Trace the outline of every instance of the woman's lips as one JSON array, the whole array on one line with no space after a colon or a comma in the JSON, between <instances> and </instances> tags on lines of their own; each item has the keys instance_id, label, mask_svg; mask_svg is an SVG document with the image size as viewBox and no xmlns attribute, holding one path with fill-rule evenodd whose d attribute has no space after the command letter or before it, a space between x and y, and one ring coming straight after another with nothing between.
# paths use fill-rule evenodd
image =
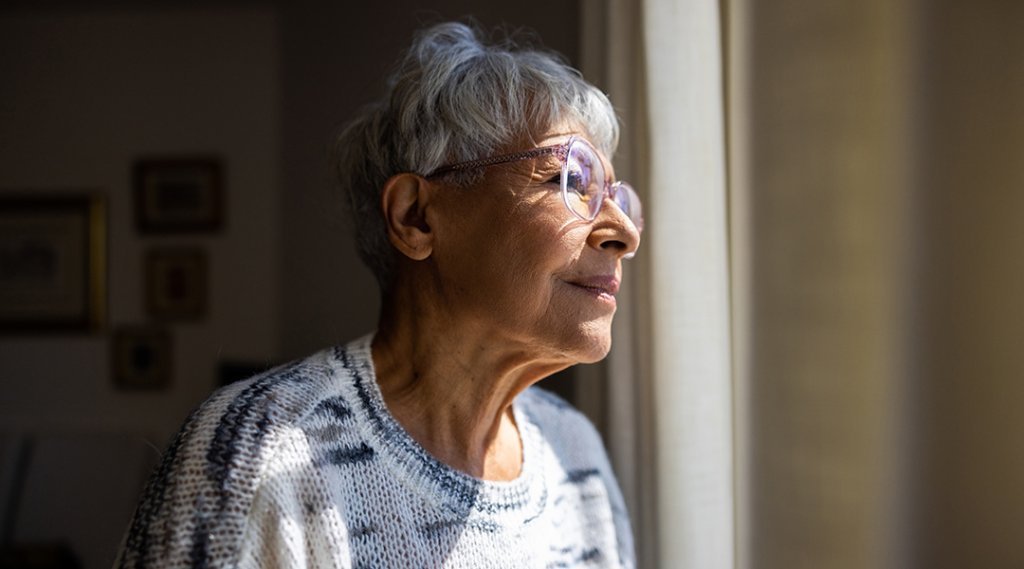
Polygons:
<instances>
[{"instance_id":1,"label":"woman's lips","mask_svg":"<svg viewBox=\"0 0 1024 569\"><path fill-rule=\"evenodd\" d=\"M615 295L619 289L619 280L614 276L606 276L600 275L596 276L578 278L568 281L569 284L594 296L600 299L615 304Z\"/></svg>"}]
</instances>

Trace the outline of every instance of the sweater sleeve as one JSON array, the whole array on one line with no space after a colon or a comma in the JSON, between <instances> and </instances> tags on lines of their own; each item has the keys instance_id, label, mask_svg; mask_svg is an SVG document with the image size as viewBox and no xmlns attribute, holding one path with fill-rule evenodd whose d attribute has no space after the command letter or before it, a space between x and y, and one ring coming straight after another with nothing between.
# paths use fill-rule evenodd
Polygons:
<instances>
[{"instance_id":1,"label":"sweater sleeve","mask_svg":"<svg viewBox=\"0 0 1024 569\"><path fill-rule=\"evenodd\" d=\"M137 568L233 567L238 564L248 535L269 536L272 530L287 530L290 511L273 501L263 485L281 442L315 402L318 385L330 379L321 366L292 364L252 379L232 385L216 393L188 418L154 472L134 516L115 568ZM282 512L280 519L269 526L252 528L249 514L258 506L266 508L269 503ZM288 541L290 535L286 532L273 539ZM256 518L259 525L276 518Z\"/></svg>"},{"instance_id":2,"label":"sweater sleeve","mask_svg":"<svg viewBox=\"0 0 1024 569\"><path fill-rule=\"evenodd\" d=\"M308 562L303 544L305 538L303 529L296 520L300 513L295 511L293 500L284 499L271 487L261 487L254 500L253 508L249 516L247 528L241 543L238 565L239 569L256 569L264 567L274 567L282 569L296 569L306 567Z\"/></svg>"},{"instance_id":3,"label":"sweater sleeve","mask_svg":"<svg viewBox=\"0 0 1024 569\"><path fill-rule=\"evenodd\" d=\"M232 391L224 391L211 398L190 415L164 454L160 463L154 471L134 515L115 568L151 568L220 567L234 565L240 536L245 522L236 515L239 509L249 510L252 494L246 489L246 477L259 469L247 439L230 432Z\"/></svg>"},{"instance_id":4,"label":"sweater sleeve","mask_svg":"<svg viewBox=\"0 0 1024 569\"><path fill-rule=\"evenodd\" d=\"M251 509L246 518L246 530L240 545L238 568L255 569L269 567L284 569L297 569L309 567L336 568L352 568L350 552L346 546L348 530L323 493L324 484L316 468L309 459L309 447L301 431L296 430L284 436L277 447L254 497Z\"/></svg>"}]
</instances>

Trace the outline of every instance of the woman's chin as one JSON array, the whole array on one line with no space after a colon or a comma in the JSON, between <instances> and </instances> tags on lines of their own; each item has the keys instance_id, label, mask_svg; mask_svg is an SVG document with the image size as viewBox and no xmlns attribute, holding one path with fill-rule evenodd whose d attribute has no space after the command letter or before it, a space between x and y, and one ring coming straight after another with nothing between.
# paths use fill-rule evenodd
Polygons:
<instances>
[{"instance_id":1,"label":"woman's chin","mask_svg":"<svg viewBox=\"0 0 1024 569\"><path fill-rule=\"evenodd\" d=\"M610 351L612 342L610 330L585 330L576 337L576 343L572 351L576 354L576 358L579 363L595 363L604 359Z\"/></svg>"}]
</instances>

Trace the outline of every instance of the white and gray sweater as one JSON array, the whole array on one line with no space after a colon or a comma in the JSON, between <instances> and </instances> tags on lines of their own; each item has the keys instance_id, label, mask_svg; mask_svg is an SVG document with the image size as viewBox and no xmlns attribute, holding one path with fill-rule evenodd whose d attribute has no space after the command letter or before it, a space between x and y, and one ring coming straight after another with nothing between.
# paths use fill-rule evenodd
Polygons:
<instances>
[{"instance_id":1,"label":"white and gray sweater","mask_svg":"<svg viewBox=\"0 0 1024 569\"><path fill-rule=\"evenodd\" d=\"M532 387L515 399L513 409L522 440L524 457L521 476L510 482L482 481L447 466L430 456L388 413L375 379L368 336L341 348L326 351L219 391L191 415L157 467L136 513L117 563L119 567L197 567L516 568L633 567L634 553L627 513L600 440L590 423L560 398Z\"/></svg>"}]
</instances>

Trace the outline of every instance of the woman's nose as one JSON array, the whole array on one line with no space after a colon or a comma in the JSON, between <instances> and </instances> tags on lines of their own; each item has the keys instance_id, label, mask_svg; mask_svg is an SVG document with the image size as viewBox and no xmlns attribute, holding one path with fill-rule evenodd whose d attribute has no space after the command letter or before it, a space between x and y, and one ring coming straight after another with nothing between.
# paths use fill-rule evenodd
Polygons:
<instances>
[{"instance_id":1,"label":"woman's nose","mask_svg":"<svg viewBox=\"0 0 1024 569\"><path fill-rule=\"evenodd\" d=\"M640 231L625 212L616 205L610 197L606 197L599 212L593 223L593 228L588 240L591 246L604 251L609 251L621 258L630 258L634 255L640 244Z\"/></svg>"}]
</instances>

